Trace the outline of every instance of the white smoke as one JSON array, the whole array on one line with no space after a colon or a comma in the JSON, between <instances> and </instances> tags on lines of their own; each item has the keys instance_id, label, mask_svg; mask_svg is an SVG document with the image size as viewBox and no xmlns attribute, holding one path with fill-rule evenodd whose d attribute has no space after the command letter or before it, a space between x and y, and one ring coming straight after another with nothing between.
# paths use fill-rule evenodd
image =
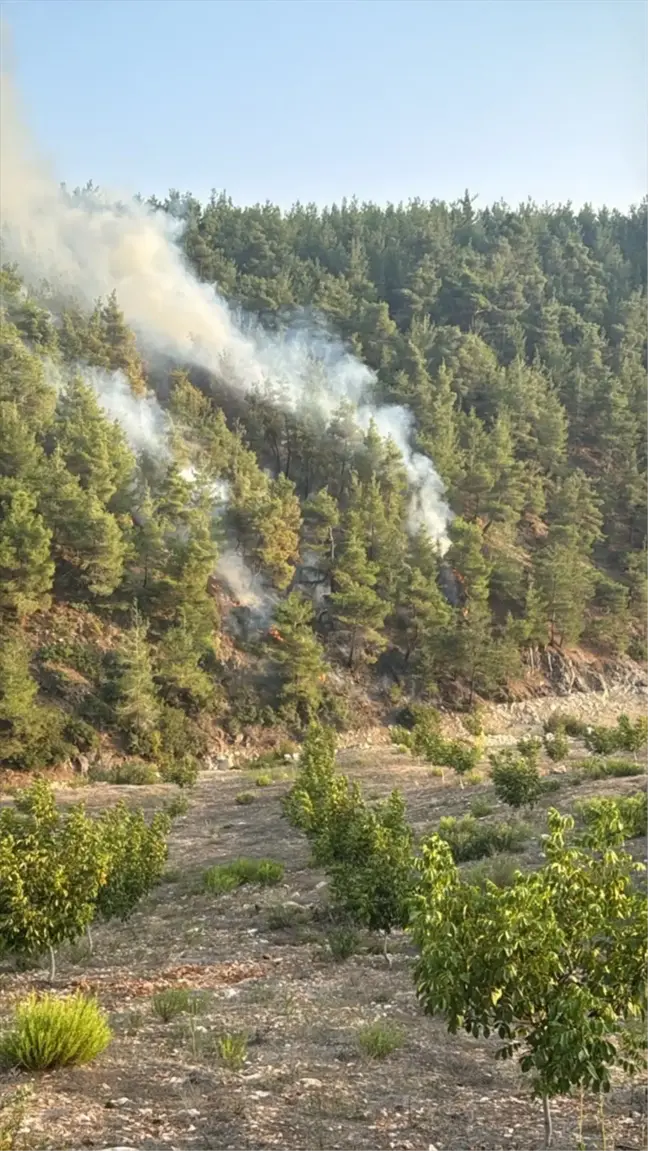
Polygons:
<instances>
[{"instance_id":1,"label":"white smoke","mask_svg":"<svg viewBox=\"0 0 648 1151\"><path fill-rule=\"evenodd\" d=\"M16 99L7 77L2 75L0 97L0 199L4 260L15 261L30 283L46 280L54 295L79 297L88 307L115 290L126 319L147 351L167 354L206 369L243 393L273 382L284 405L298 409L316 408L329 417L344 399L362 407L360 417L365 427L372 416L382 435L390 435L402 451L413 491L410 526L413 530L423 524L444 549L449 510L443 498L443 486L430 460L410 449L412 417L403 407L374 408L369 400L375 375L322 330L301 325L280 336L270 335L257 324L236 317L210 286L199 283L186 265L177 242L179 224L164 213L154 213L135 201L120 203L94 192L70 196L59 186L30 143L16 111ZM104 407L119 419L132 442L144 446L162 433L156 405L134 400L133 425L128 427L127 399L119 379L112 400L103 383L97 392Z\"/></svg>"},{"instance_id":2,"label":"white smoke","mask_svg":"<svg viewBox=\"0 0 648 1151\"><path fill-rule=\"evenodd\" d=\"M231 549L227 549L219 556L215 572L216 578L226 585L238 605L248 609L256 626L267 627L279 598L273 591L266 587L261 577L249 568L241 554Z\"/></svg>"},{"instance_id":3,"label":"white smoke","mask_svg":"<svg viewBox=\"0 0 648 1151\"><path fill-rule=\"evenodd\" d=\"M169 459L168 437L169 425L168 418L152 393L140 396L134 394L124 373L120 371L109 371L80 364L76 371L93 389L101 406L107 415L118 423L124 432L131 448L136 452L144 451L158 459Z\"/></svg>"}]
</instances>

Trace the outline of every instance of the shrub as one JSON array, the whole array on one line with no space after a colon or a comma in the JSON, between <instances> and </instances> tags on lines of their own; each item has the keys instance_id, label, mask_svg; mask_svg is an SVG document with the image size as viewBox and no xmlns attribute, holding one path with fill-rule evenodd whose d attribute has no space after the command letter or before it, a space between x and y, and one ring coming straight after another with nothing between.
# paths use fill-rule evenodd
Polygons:
<instances>
[{"instance_id":1,"label":"shrub","mask_svg":"<svg viewBox=\"0 0 648 1151\"><path fill-rule=\"evenodd\" d=\"M552 761L558 762L566 758L569 752L569 742L566 734L563 729L558 728L545 734L544 742L545 752Z\"/></svg>"},{"instance_id":2,"label":"shrub","mask_svg":"<svg viewBox=\"0 0 648 1151\"><path fill-rule=\"evenodd\" d=\"M357 952L360 945L360 938L358 933L353 927L344 925L331 928L326 934L326 943L332 959L336 962L341 963Z\"/></svg>"},{"instance_id":3,"label":"shrub","mask_svg":"<svg viewBox=\"0 0 648 1151\"><path fill-rule=\"evenodd\" d=\"M189 1011L192 1004L192 996L187 988L169 988L153 994L151 1001L151 1006L154 1014L167 1023L181 1014Z\"/></svg>"},{"instance_id":4,"label":"shrub","mask_svg":"<svg viewBox=\"0 0 648 1151\"><path fill-rule=\"evenodd\" d=\"M523 806L533 807L538 800L541 790L541 782L537 766L534 762L510 749L505 749L490 756L491 768L491 776L497 797L515 809Z\"/></svg>"},{"instance_id":5,"label":"shrub","mask_svg":"<svg viewBox=\"0 0 648 1151\"><path fill-rule=\"evenodd\" d=\"M383 1059L402 1046L404 1041L404 1035L402 1029L392 1022L385 1020L379 1020L360 1029L357 1035L357 1043L363 1053L373 1059Z\"/></svg>"},{"instance_id":6,"label":"shrub","mask_svg":"<svg viewBox=\"0 0 648 1151\"><path fill-rule=\"evenodd\" d=\"M214 865L205 872L203 878L203 884L206 890L213 894L221 894L235 889L246 884L257 884L263 886L274 886L282 881L284 874L284 867L282 863L269 859L255 860L243 858L221 865Z\"/></svg>"},{"instance_id":7,"label":"shrub","mask_svg":"<svg viewBox=\"0 0 648 1151\"><path fill-rule=\"evenodd\" d=\"M309 909L293 904L276 904L268 910L267 921L268 928L271 930L284 930L307 922L310 917Z\"/></svg>"},{"instance_id":8,"label":"shrub","mask_svg":"<svg viewBox=\"0 0 648 1151\"><path fill-rule=\"evenodd\" d=\"M527 737L519 739L516 745L518 752L529 762L537 766L540 752L543 747L543 741L536 737Z\"/></svg>"},{"instance_id":9,"label":"shrub","mask_svg":"<svg viewBox=\"0 0 648 1151\"><path fill-rule=\"evenodd\" d=\"M484 818L492 814L493 807L489 800L484 797L478 796L471 802L470 813L474 818L479 819Z\"/></svg>"},{"instance_id":10,"label":"shrub","mask_svg":"<svg viewBox=\"0 0 648 1151\"><path fill-rule=\"evenodd\" d=\"M237 1071L242 1068L247 1059L248 1051L248 1036L244 1033L226 1033L218 1038L217 1048L220 1060L229 1070Z\"/></svg>"},{"instance_id":11,"label":"shrub","mask_svg":"<svg viewBox=\"0 0 648 1151\"><path fill-rule=\"evenodd\" d=\"M235 803L242 806L251 804L255 802L255 797L253 793L244 791L239 793L235 796Z\"/></svg>"},{"instance_id":12,"label":"shrub","mask_svg":"<svg viewBox=\"0 0 648 1151\"><path fill-rule=\"evenodd\" d=\"M6 1065L30 1071L42 1071L64 1066L83 1064L91 1061L106 1048L112 1037L106 1016L94 999L79 994L65 998L48 995L39 996L32 994L16 1007L13 1027L0 1038L0 1060Z\"/></svg>"},{"instance_id":13,"label":"shrub","mask_svg":"<svg viewBox=\"0 0 648 1151\"><path fill-rule=\"evenodd\" d=\"M131 759L116 765L112 770L109 777L109 782L120 785L127 785L144 786L151 785L159 781L160 776L155 766L142 760Z\"/></svg>"},{"instance_id":14,"label":"shrub","mask_svg":"<svg viewBox=\"0 0 648 1151\"><path fill-rule=\"evenodd\" d=\"M189 811L189 801L185 795L181 794L173 797L165 803L163 810L170 820L183 816Z\"/></svg>"},{"instance_id":15,"label":"shrub","mask_svg":"<svg viewBox=\"0 0 648 1151\"><path fill-rule=\"evenodd\" d=\"M619 750L624 750L636 753L645 745L647 739L648 721L645 717L641 717L633 724L626 715L621 715L616 726L612 727L599 726L595 727L588 727L585 737L585 742L588 748L598 754L607 754Z\"/></svg>"},{"instance_id":16,"label":"shrub","mask_svg":"<svg viewBox=\"0 0 648 1151\"><path fill-rule=\"evenodd\" d=\"M344 858L337 857L327 868L331 879L330 888L333 905L353 922L387 935L395 927L403 927L406 923L414 873L412 842L412 833L406 819L404 800L399 791L393 791L388 800L371 809L364 807L358 811L349 839L353 842L354 850Z\"/></svg>"},{"instance_id":17,"label":"shrub","mask_svg":"<svg viewBox=\"0 0 648 1151\"><path fill-rule=\"evenodd\" d=\"M439 731L440 715L433 707L414 707L409 710L414 723L410 729L398 726L391 728L390 735L392 742L399 746L407 747L411 751L437 766L452 768L461 776L474 770L480 758L480 748L465 741L445 740Z\"/></svg>"},{"instance_id":18,"label":"shrub","mask_svg":"<svg viewBox=\"0 0 648 1151\"><path fill-rule=\"evenodd\" d=\"M491 856L500 852L508 852L521 850L528 836L528 830L524 824L512 821L488 824L469 815L459 819L452 817L445 817L440 820L438 827L438 834L449 846L455 862L465 862Z\"/></svg>"},{"instance_id":19,"label":"shrub","mask_svg":"<svg viewBox=\"0 0 648 1151\"><path fill-rule=\"evenodd\" d=\"M519 871L519 864L517 860L509 856L503 855L497 855L486 862L475 864L466 869L463 874L466 882L477 885L482 888L489 882L494 883L499 889L512 886Z\"/></svg>"},{"instance_id":20,"label":"shrub","mask_svg":"<svg viewBox=\"0 0 648 1151\"><path fill-rule=\"evenodd\" d=\"M575 782L580 782L584 779L596 780L606 778L614 778L631 777L644 774L646 769L644 764L637 764L627 760L617 759L605 759L597 757L579 760L574 763L574 770Z\"/></svg>"},{"instance_id":21,"label":"shrub","mask_svg":"<svg viewBox=\"0 0 648 1151\"><path fill-rule=\"evenodd\" d=\"M195 785L199 772L199 763L193 755L188 753L176 758L160 756L159 768L160 776L164 782L172 783L181 788L188 788Z\"/></svg>"},{"instance_id":22,"label":"shrub","mask_svg":"<svg viewBox=\"0 0 648 1151\"><path fill-rule=\"evenodd\" d=\"M571 714L555 711L548 719L544 725L545 732L551 732L562 731L574 738L579 738L584 737L588 729L588 723Z\"/></svg>"},{"instance_id":23,"label":"shrub","mask_svg":"<svg viewBox=\"0 0 648 1151\"><path fill-rule=\"evenodd\" d=\"M65 721L63 728L63 737L71 746L83 753L97 749L100 742L98 734L94 727L89 723L75 715L70 715Z\"/></svg>"},{"instance_id":24,"label":"shrub","mask_svg":"<svg viewBox=\"0 0 648 1151\"><path fill-rule=\"evenodd\" d=\"M426 1013L443 1015L451 1035L461 1028L476 1038L499 1036L495 1057L509 1059L517 1055L522 1073L529 1073L535 1094L543 1096L545 1121L545 1147L551 1144L550 1098L580 1087L597 1093L609 1091L613 1067L627 1062L615 1039L625 1020L646 1017L646 898L635 882L639 868L620 846L620 833L608 822L585 848L569 842L574 820L549 811L549 832L544 841L545 863L540 869L517 877L512 886L501 889L490 883L481 888L461 880L447 845L435 835L423 846L410 929L419 956L414 967L415 989Z\"/></svg>"},{"instance_id":25,"label":"shrub","mask_svg":"<svg viewBox=\"0 0 648 1151\"><path fill-rule=\"evenodd\" d=\"M255 783L257 787L266 787L271 785L274 781L272 776L268 773L262 773L256 776Z\"/></svg>"}]
</instances>

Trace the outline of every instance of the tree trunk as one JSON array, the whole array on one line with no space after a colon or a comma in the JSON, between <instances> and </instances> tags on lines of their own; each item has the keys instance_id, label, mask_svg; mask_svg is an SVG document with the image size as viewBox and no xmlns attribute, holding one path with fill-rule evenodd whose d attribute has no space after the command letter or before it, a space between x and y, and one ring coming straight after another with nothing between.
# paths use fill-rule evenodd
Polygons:
<instances>
[{"instance_id":1,"label":"tree trunk","mask_svg":"<svg viewBox=\"0 0 648 1151\"><path fill-rule=\"evenodd\" d=\"M50 983L53 983L55 978L56 972L56 967L55 954L52 946L48 944L48 948L50 963L49 977Z\"/></svg>"},{"instance_id":2,"label":"tree trunk","mask_svg":"<svg viewBox=\"0 0 648 1151\"><path fill-rule=\"evenodd\" d=\"M90 924L87 924L86 929L86 934L88 942L91 956L93 953L93 941Z\"/></svg>"},{"instance_id":3,"label":"tree trunk","mask_svg":"<svg viewBox=\"0 0 648 1151\"><path fill-rule=\"evenodd\" d=\"M552 1145L553 1139L553 1126L549 1099L547 1095L543 1095L542 1098L544 1122L544 1147L549 1149Z\"/></svg>"}]
</instances>

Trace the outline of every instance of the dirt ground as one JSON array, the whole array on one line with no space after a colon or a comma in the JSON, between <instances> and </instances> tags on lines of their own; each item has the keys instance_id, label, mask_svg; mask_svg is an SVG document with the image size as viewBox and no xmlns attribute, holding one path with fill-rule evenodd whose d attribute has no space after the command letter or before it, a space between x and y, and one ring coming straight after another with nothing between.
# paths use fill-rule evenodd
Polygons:
<instances>
[{"instance_id":1,"label":"dirt ground","mask_svg":"<svg viewBox=\"0 0 648 1151\"><path fill-rule=\"evenodd\" d=\"M542 1112L515 1065L495 1062L493 1043L448 1035L441 1020L424 1016L416 1001L411 976L411 950L404 935L394 937L390 967L377 940L365 939L361 951L342 963L334 963L326 946L324 874L309 867L307 843L281 816L281 798L290 785L288 779L260 789L241 769L204 775L189 796L189 811L174 822L166 878L127 923L97 926L91 956L84 940L60 954L56 986L61 992L79 987L95 991L112 1019L114 1041L93 1065L36 1076L0 1076L0 1101L25 1082L34 1088L15 1148L58 1148L291 1149L525 1149L542 1147ZM401 787L417 832L431 829L441 815L467 813L476 796L493 793L487 782L461 789L456 780L431 776L428 767L384 747L340 752L341 768L360 779L370 798ZM645 1148L645 1097L640 1086L620 1082L605 1100L603 1136L598 1102L586 1101L581 1119L579 1098L560 1098L553 1103L556 1148ZM245 856L281 859L286 868L283 885L270 889L246 888L218 897L204 893L199 880L206 866ZM152 811L177 790L163 786L131 788L94 785L59 791L61 802L84 800L91 811L123 798ZM591 794L624 794L645 786L645 778L616 779L572 787L568 774L558 775L562 788L547 799L564 811ZM390 1020L402 1029L403 1045L381 1062L362 1055L356 1038L359 1028L378 1019ZM184 986L201 991L198 1014L163 1022L152 1012L151 995L165 986ZM7 1016L16 997L46 985L44 970L14 971L6 963L0 969L1 1014ZM248 1033L248 1058L241 1072L227 1071L218 1058L217 1039L224 1032ZM242 807L234 800L242 790L253 792L254 802ZM537 843L517 858L533 865ZM539 832L544 813L534 817Z\"/></svg>"}]
</instances>

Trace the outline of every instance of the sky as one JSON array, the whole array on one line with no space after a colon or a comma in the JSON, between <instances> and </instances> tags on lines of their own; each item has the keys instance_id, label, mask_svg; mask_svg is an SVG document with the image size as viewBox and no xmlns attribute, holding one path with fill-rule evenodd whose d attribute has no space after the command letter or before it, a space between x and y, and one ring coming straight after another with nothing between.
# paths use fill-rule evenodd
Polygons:
<instances>
[{"instance_id":1,"label":"sky","mask_svg":"<svg viewBox=\"0 0 648 1151\"><path fill-rule=\"evenodd\" d=\"M29 125L59 178L72 187L89 181L125 192L163 195L172 187L206 199L213 187L243 204L269 200L287 208L297 200L325 205L352 196L381 203L433 198L455 200L468 188L480 207L495 200L606 204L623 209L646 194L648 121L647 79L648 5L642 0L2 0L2 60L14 77Z\"/></svg>"}]
</instances>

